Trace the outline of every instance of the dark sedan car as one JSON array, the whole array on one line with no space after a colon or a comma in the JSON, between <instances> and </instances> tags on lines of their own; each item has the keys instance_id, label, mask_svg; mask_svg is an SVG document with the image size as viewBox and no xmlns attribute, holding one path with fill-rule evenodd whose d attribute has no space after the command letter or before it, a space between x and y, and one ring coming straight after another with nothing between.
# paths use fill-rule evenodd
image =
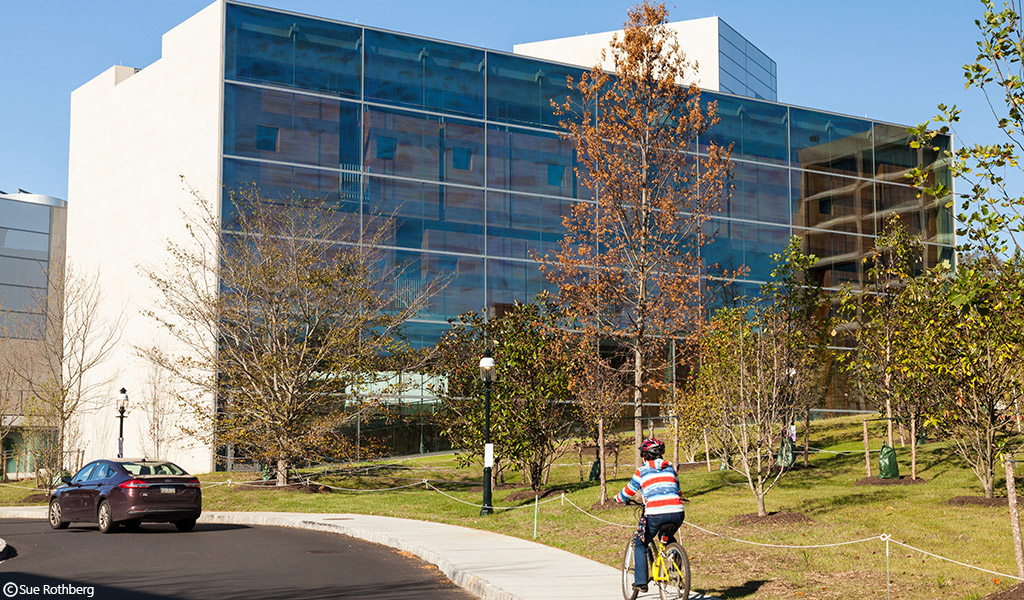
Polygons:
<instances>
[{"instance_id":1,"label":"dark sedan car","mask_svg":"<svg viewBox=\"0 0 1024 600\"><path fill-rule=\"evenodd\" d=\"M179 531L191 531L201 513L202 498L199 480L168 461L115 459L94 461L86 465L72 477L63 477L64 484L53 491L50 498L48 516L51 528L63 529L73 522L97 522L101 532L109 533L119 525L133 530L143 522L173 522Z\"/></svg>"}]
</instances>

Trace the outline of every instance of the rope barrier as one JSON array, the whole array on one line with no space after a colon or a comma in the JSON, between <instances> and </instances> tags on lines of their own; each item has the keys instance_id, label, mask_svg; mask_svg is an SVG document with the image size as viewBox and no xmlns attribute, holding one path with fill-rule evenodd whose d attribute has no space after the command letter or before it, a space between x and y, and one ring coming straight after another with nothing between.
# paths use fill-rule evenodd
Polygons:
<instances>
[{"instance_id":1,"label":"rope barrier","mask_svg":"<svg viewBox=\"0 0 1024 600\"><path fill-rule=\"evenodd\" d=\"M772 544L756 542L735 538L711 531L684 520L684 524L708 534L735 542L756 546L765 547L791 549L809 549L834 547L857 544L879 539L883 539L883 536L876 536L855 540L828 544L806 545L794 545Z\"/></svg>"},{"instance_id":2,"label":"rope barrier","mask_svg":"<svg viewBox=\"0 0 1024 600\"><path fill-rule=\"evenodd\" d=\"M945 561L965 567L1001 577L1005 577L1011 579L1019 581L1024 581L1021 577L1001 573L985 569L934 554L895 540L886 540L892 542L892 543L937 559Z\"/></svg>"},{"instance_id":3,"label":"rope barrier","mask_svg":"<svg viewBox=\"0 0 1024 600\"><path fill-rule=\"evenodd\" d=\"M383 492L409 488L418 486L427 482L428 480L424 479L410 484L388 488L370 489L359 489L338 487L310 480L306 480L307 485L313 484L334 490L353 492Z\"/></svg>"},{"instance_id":4,"label":"rope barrier","mask_svg":"<svg viewBox=\"0 0 1024 600\"><path fill-rule=\"evenodd\" d=\"M483 504L477 504L465 501L450 495L435 487L426 480L423 481L427 488L439 493L451 499L461 503L479 508L484 508ZM505 511L522 509L527 508L536 508L532 505L527 504L527 505L508 507L493 506L489 507L495 510L505 510ZM534 505L544 504L560 499L556 497L541 501L537 500Z\"/></svg>"}]
</instances>

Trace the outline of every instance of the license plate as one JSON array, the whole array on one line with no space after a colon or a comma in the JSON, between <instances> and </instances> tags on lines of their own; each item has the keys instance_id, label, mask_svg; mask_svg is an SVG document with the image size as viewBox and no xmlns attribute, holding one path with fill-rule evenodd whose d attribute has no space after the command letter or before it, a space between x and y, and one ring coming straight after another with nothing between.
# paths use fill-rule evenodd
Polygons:
<instances>
[{"instance_id":1,"label":"license plate","mask_svg":"<svg viewBox=\"0 0 1024 600\"><path fill-rule=\"evenodd\" d=\"M165 494L173 494L176 492L176 488L172 487L161 487L160 489L160 493Z\"/></svg>"}]
</instances>

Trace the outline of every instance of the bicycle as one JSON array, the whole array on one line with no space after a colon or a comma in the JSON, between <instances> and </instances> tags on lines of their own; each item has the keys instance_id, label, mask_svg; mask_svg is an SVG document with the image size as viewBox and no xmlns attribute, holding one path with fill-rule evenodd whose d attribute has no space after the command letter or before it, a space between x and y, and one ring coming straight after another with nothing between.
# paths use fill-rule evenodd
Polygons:
<instances>
[{"instance_id":1,"label":"bicycle","mask_svg":"<svg viewBox=\"0 0 1024 600\"><path fill-rule=\"evenodd\" d=\"M661 600L681 600L689 598L691 578L688 556L683 546L677 542L670 542L671 537L662 526L647 545L648 569L649 580L657 585ZM633 588L635 567L634 540L638 533L634 531L627 544L623 558L622 575L622 592L625 600L635 600L639 591ZM639 505L638 516L642 515L643 505Z\"/></svg>"}]
</instances>

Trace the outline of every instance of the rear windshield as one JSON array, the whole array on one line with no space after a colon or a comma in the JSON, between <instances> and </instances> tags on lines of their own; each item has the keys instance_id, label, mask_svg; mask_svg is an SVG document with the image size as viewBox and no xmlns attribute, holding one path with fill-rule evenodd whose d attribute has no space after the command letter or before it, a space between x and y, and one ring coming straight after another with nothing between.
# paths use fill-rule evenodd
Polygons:
<instances>
[{"instance_id":1,"label":"rear windshield","mask_svg":"<svg viewBox=\"0 0 1024 600\"><path fill-rule=\"evenodd\" d=\"M120 464L130 475L184 475L187 473L176 465L171 463L140 463L129 462Z\"/></svg>"}]
</instances>

